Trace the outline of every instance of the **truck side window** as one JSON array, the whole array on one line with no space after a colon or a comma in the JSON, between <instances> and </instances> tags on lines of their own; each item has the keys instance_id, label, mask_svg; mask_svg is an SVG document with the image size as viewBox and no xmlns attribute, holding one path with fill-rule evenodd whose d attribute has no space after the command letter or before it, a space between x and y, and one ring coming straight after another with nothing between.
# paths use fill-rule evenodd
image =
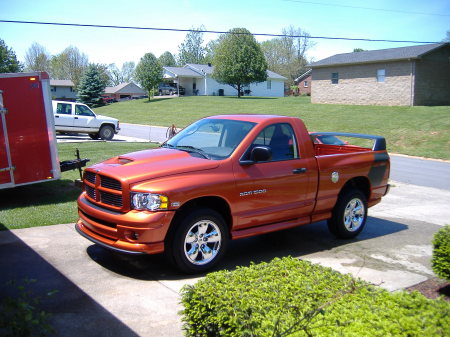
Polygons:
<instances>
[{"instance_id":1,"label":"truck side window","mask_svg":"<svg viewBox=\"0 0 450 337\"><path fill-rule=\"evenodd\" d=\"M72 111L72 106L71 104L63 103L58 103L56 113L59 114L64 114L71 115Z\"/></svg>"},{"instance_id":2,"label":"truck side window","mask_svg":"<svg viewBox=\"0 0 450 337\"><path fill-rule=\"evenodd\" d=\"M259 134L251 145L250 149L261 145L270 147L272 151L272 161L277 161L295 159L299 158L298 148L294 132L290 124L282 123L284 124L275 124L270 126L266 128ZM248 156L250 155L250 151L248 151Z\"/></svg>"},{"instance_id":3,"label":"truck side window","mask_svg":"<svg viewBox=\"0 0 450 337\"><path fill-rule=\"evenodd\" d=\"M75 113L76 115L87 116L93 117L94 115L92 111L87 107L82 105L76 105L75 108Z\"/></svg>"}]
</instances>

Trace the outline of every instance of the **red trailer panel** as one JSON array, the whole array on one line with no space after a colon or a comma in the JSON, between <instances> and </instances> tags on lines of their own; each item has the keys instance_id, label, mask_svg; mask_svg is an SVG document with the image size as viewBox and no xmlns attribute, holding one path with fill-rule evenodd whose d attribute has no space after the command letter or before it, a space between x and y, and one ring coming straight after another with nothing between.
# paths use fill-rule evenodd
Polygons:
<instances>
[{"instance_id":1,"label":"red trailer panel","mask_svg":"<svg viewBox=\"0 0 450 337\"><path fill-rule=\"evenodd\" d=\"M0 88L3 97L2 102L3 110L1 114L0 131L0 188L4 188L50 180L59 179L60 175L59 162L57 156L56 142L50 94L49 78L46 72L28 73L0 74Z\"/></svg>"}]
</instances>

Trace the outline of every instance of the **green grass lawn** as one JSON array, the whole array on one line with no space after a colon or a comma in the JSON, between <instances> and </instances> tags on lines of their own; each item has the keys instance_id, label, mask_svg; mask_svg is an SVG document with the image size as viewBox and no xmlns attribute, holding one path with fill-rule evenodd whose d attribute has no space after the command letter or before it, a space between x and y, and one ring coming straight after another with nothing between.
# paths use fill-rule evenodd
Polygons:
<instances>
[{"instance_id":1,"label":"green grass lawn","mask_svg":"<svg viewBox=\"0 0 450 337\"><path fill-rule=\"evenodd\" d=\"M81 192L81 188L74 186L74 180L79 178L79 171L71 171L63 172L60 180L23 186L10 189L0 190L0 198L2 202L0 206L0 230L21 228L50 225L75 222L77 219L77 211L76 200ZM79 148L82 158L88 158L92 161L87 165L102 161L116 155L149 148L155 146L154 144L144 143L89 142L85 143L72 143L58 144L59 159L62 161L74 158L75 148Z\"/></svg>"},{"instance_id":2,"label":"green grass lawn","mask_svg":"<svg viewBox=\"0 0 450 337\"><path fill-rule=\"evenodd\" d=\"M96 109L97 113L117 118L122 122L151 125L166 126L174 124L178 127L184 127L194 121L203 117L218 114L252 113L261 114L272 114L294 116L302 118L310 131L334 131L368 133L386 136L389 152L425 157L443 159L450 159L450 106L430 107L397 107L311 104L309 97L262 98L254 97L244 97L239 99L235 97L190 97L175 98L157 98L150 101L146 99L127 101L113 104Z\"/></svg>"}]
</instances>

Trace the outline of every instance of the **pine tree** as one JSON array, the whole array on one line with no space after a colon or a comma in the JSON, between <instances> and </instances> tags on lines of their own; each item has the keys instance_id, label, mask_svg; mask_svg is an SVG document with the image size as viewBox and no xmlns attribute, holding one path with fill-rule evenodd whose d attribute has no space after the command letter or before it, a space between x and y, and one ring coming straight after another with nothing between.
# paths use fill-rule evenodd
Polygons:
<instances>
[{"instance_id":1,"label":"pine tree","mask_svg":"<svg viewBox=\"0 0 450 337\"><path fill-rule=\"evenodd\" d=\"M8 47L2 39L0 39L0 73L13 73L22 71L22 66L17 59L16 55L12 49Z\"/></svg>"},{"instance_id":2,"label":"pine tree","mask_svg":"<svg viewBox=\"0 0 450 337\"><path fill-rule=\"evenodd\" d=\"M80 101L86 104L91 107L96 107L104 105L104 103L101 97L105 90L106 84L101 71L98 65L94 64L90 64L85 72L81 78L80 83L78 87L78 97Z\"/></svg>"}]
</instances>

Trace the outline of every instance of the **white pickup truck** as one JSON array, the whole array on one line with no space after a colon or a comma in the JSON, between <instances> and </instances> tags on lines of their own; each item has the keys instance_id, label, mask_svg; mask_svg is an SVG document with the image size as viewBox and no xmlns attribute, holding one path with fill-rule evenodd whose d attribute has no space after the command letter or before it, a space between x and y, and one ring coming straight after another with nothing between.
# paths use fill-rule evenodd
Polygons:
<instances>
[{"instance_id":1,"label":"white pickup truck","mask_svg":"<svg viewBox=\"0 0 450 337\"><path fill-rule=\"evenodd\" d=\"M96 115L87 105L80 103L61 101L52 101L55 125L55 131L61 132L87 133L92 139L96 139L100 138L104 140L111 140L116 133L120 130L119 126L119 122L117 119L100 115Z\"/></svg>"}]
</instances>

